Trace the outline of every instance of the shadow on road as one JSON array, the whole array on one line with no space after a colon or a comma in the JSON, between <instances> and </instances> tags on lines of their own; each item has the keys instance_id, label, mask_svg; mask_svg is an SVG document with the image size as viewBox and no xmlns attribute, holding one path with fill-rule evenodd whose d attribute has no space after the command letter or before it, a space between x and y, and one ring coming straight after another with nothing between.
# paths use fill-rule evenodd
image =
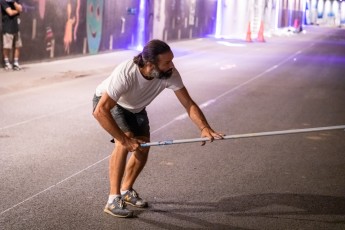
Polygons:
<instances>
[{"instance_id":1,"label":"shadow on road","mask_svg":"<svg viewBox=\"0 0 345 230\"><path fill-rule=\"evenodd\" d=\"M205 228L220 229L245 229L229 225L217 223L215 218L211 223L204 217L210 215L214 216L221 214L220 220L225 216L240 217L266 217L280 219L303 220L307 221L334 224L345 224L345 217L339 217L339 215L345 215L345 197L324 196L320 195L300 194L278 194L270 193L268 194L246 195L226 198L222 199L218 202L163 202L153 202L149 211L157 213L178 221L182 221ZM140 217L139 219L144 222L164 229L181 228L181 226L174 225ZM200 213L200 218L192 214ZM138 215L146 211L139 211ZM322 216L320 219L314 216ZM159 206L160 208L155 208Z\"/></svg>"}]
</instances>

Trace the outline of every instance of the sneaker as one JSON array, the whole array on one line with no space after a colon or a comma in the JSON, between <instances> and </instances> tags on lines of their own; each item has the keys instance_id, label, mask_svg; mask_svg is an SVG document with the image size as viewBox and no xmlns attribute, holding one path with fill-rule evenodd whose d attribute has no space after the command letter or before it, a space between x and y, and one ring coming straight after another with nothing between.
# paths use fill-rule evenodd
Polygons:
<instances>
[{"instance_id":1,"label":"sneaker","mask_svg":"<svg viewBox=\"0 0 345 230\"><path fill-rule=\"evenodd\" d=\"M14 64L13 66L13 70L18 71L22 69L19 64Z\"/></svg>"},{"instance_id":2,"label":"sneaker","mask_svg":"<svg viewBox=\"0 0 345 230\"><path fill-rule=\"evenodd\" d=\"M127 217L132 217L134 212L127 209L126 208L126 204L121 197L116 197L112 203L111 204L107 203L103 211L113 216L126 218Z\"/></svg>"},{"instance_id":3,"label":"sneaker","mask_svg":"<svg viewBox=\"0 0 345 230\"><path fill-rule=\"evenodd\" d=\"M10 63L6 63L4 69L7 70L12 70L12 65Z\"/></svg>"},{"instance_id":4,"label":"sneaker","mask_svg":"<svg viewBox=\"0 0 345 230\"><path fill-rule=\"evenodd\" d=\"M131 189L126 192L126 193L122 195L124 202L128 204L136 207L143 208L148 206L148 204L147 202L142 200L139 196L139 194L133 189Z\"/></svg>"}]
</instances>

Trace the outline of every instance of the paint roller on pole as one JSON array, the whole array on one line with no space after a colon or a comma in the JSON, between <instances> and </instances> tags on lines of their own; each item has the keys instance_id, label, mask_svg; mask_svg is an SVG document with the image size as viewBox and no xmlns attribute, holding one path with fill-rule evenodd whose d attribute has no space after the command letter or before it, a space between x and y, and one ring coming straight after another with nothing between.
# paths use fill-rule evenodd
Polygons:
<instances>
[{"instance_id":1,"label":"paint roller on pole","mask_svg":"<svg viewBox=\"0 0 345 230\"><path fill-rule=\"evenodd\" d=\"M214 139L217 140L226 140L230 139L249 138L257 137L270 136L280 135L293 134L303 133L314 132L327 131L334 130L338 130L343 129L345 132L345 125L340 125L338 126L319 127L315 128L295 129L276 131L267 132L251 133L243 134L231 135L227 135L222 138L224 139ZM206 141L210 140L207 138L195 138L191 139L171 140L169 140L154 142L145 143L141 144L141 147L158 146L170 145L175 144L181 144Z\"/></svg>"}]
</instances>

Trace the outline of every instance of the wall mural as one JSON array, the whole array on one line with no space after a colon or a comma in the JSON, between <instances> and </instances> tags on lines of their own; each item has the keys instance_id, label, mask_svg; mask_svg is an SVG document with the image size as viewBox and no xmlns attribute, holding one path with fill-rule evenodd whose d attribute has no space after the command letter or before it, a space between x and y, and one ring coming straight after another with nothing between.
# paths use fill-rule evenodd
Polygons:
<instances>
[{"instance_id":1,"label":"wall mural","mask_svg":"<svg viewBox=\"0 0 345 230\"><path fill-rule=\"evenodd\" d=\"M134 48L145 43L150 39L157 38L168 41L201 37L212 33L216 16L216 0L124 0L118 1L106 0L21 0L23 7L23 11L20 16L21 20L20 29L23 42L23 47L21 51L21 62L29 62L69 56L94 54L111 50ZM0 28L2 27L0 19ZM0 51L1 61L2 56ZM144 26L145 28L138 28Z\"/></svg>"},{"instance_id":2,"label":"wall mural","mask_svg":"<svg viewBox=\"0 0 345 230\"><path fill-rule=\"evenodd\" d=\"M211 34L215 34L217 14L217 0L124 0L118 1L106 0L22 0L23 8L20 27L23 44L21 55L21 62L37 61L55 58L61 58L74 55L85 55L114 50L139 47L151 39L156 38L168 41L201 37ZM302 22L305 10L307 24L319 24L340 25L345 23L345 1L340 2L327 0L252 0L249 2L263 2L262 6L268 16L267 21L274 21L270 28L293 26ZM248 18L244 12L236 18L238 26L240 20L246 19L242 29L246 31ZM272 19L278 14L278 19ZM228 0L223 2L236 2ZM0 51L1 61L2 56Z\"/></svg>"},{"instance_id":3,"label":"wall mural","mask_svg":"<svg viewBox=\"0 0 345 230\"><path fill-rule=\"evenodd\" d=\"M102 0L87 0L87 14L86 18L87 34L88 48L90 53L93 54L97 53L99 50L100 43L102 34L103 16L103 11L104 1Z\"/></svg>"},{"instance_id":4,"label":"wall mural","mask_svg":"<svg viewBox=\"0 0 345 230\"><path fill-rule=\"evenodd\" d=\"M71 16L72 12L72 8L71 1L68 1L67 6L67 19L65 27L64 42L64 47L65 53L69 54L70 52L70 46L73 40L73 27L76 22L76 16Z\"/></svg>"},{"instance_id":5,"label":"wall mural","mask_svg":"<svg viewBox=\"0 0 345 230\"><path fill-rule=\"evenodd\" d=\"M45 14L45 12L46 0L36 0L37 3L38 1L38 9L40 18L43 19Z\"/></svg>"}]
</instances>

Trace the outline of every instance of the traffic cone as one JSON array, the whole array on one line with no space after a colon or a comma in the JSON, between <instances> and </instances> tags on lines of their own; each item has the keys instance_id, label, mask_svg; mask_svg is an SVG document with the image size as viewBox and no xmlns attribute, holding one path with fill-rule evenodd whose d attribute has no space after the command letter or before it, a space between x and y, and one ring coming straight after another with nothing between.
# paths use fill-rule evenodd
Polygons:
<instances>
[{"instance_id":1,"label":"traffic cone","mask_svg":"<svg viewBox=\"0 0 345 230\"><path fill-rule=\"evenodd\" d=\"M247 31L246 42L252 42L251 33L251 24L249 21Z\"/></svg>"},{"instance_id":2,"label":"traffic cone","mask_svg":"<svg viewBox=\"0 0 345 230\"><path fill-rule=\"evenodd\" d=\"M294 21L294 27L297 31L299 25L297 17Z\"/></svg>"},{"instance_id":3,"label":"traffic cone","mask_svg":"<svg viewBox=\"0 0 345 230\"><path fill-rule=\"evenodd\" d=\"M299 24L299 20L296 18L294 21L294 27L295 31L293 31L297 33L301 31L301 28Z\"/></svg>"},{"instance_id":4,"label":"traffic cone","mask_svg":"<svg viewBox=\"0 0 345 230\"><path fill-rule=\"evenodd\" d=\"M259 42L265 42L264 35L264 24L262 20L260 26L260 27L257 40Z\"/></svg>"}]
</instances>

